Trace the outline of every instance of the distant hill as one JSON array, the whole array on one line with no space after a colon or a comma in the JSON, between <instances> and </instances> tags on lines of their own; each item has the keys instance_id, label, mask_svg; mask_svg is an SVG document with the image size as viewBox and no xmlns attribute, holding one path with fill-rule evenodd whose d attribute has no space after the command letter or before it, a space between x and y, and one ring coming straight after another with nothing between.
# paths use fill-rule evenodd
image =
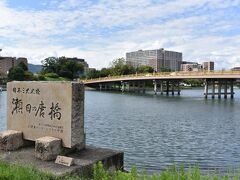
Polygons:
<instances>
[{"instance_id":1,"label":"distant hill","mask_svg":"<svg viewBox=\"0 0 240 180\"><path fill-rule=\"evenodd\" d=\"M30 64L29 62L28 67L29 71L33 73L36 73L41 71L42 67L42 65L38 65Z\"/></svg>"}]
</instances>

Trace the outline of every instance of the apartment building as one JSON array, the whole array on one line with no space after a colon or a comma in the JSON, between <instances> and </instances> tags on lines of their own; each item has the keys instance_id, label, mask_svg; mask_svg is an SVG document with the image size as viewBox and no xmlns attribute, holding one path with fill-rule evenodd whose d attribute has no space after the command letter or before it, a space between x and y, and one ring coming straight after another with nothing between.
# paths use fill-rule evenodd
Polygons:
<instances>
[{"instance_id":1,"label":"apartment building","mask_svg":"<svg viewBox=\"0 0 240 180\"><path fill-rule=\"evenodd\" d=\"M174 71L179 71L182 60L182 53L178 52L165 50L162 48L161 49L149 50L140 50L126 53L126 60L127 64L132 66L136 68L140 66L146 66L144 65L151 66L156 72L160 72L162 68L166 68L171 70Z\"/></svg>"}]
</instances>

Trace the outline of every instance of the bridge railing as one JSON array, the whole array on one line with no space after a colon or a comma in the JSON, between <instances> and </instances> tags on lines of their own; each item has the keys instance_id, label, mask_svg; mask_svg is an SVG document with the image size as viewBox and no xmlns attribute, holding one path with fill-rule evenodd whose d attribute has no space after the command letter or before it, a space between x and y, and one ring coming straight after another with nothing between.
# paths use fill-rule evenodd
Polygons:
<instances>
[{"instance_id":1,"label":"bridge railing","mask_svg":"<svg viewBox=\"0 0 240 180\"><path fill-rule=\"evenodd\" d=\"M103 77L92 79L87 79L82 81L88 83L90 83L91 82L109 80L118 79L127 79L135 77L135 78L148 77L165 77L170 76L168 77L175 76L192 76L215 75L240 75L240 71L226 71L222 70L220 71L187 71L189 72L181 71L170 72L146 73L139 73L126 75L114 76Z\"/></svg>"}]
</instances>

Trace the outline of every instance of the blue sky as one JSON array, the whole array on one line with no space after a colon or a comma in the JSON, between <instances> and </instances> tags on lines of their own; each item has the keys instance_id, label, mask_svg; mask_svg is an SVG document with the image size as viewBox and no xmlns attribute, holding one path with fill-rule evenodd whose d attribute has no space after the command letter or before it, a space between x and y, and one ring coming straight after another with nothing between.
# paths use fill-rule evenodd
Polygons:
<instances>
[{"instance_id":1,"label":"blue sky","mask_svg":"<svg viewBox=\"0 0 240 180\"><path fill-rule=\"evenodd\" d=\"M240 66L240 0L123 0L119 1L111 0L29 0L0 0L0 46L3 50L0 55L5 56L27 57L31 63L40 64L43 59L50 56L63 56L85 58L91 67L101 68L108 66L113 59L120 57L125 57L126 52L142 49L154 49L163 48L171 50L179 51L183 53L183 60L200 62L208 60L215 61L216 69L226 69L236 66Z\"/></svg>"}]
</instances>

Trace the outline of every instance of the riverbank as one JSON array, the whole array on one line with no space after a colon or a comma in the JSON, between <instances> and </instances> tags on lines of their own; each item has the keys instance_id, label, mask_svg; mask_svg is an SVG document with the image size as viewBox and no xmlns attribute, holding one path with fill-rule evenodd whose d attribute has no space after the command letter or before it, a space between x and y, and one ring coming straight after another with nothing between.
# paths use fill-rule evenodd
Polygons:
<instances>
[{"instance_id":1,"label":"riverbank","mask_svg":"<svg viewBox=\"0 0 240 180\"><path fill-rule=\"evenodd\" d=\"M186 171L183 166L179 168L172 166L170 169L162 171L162 173L160 174L149 175L145 175L145 173L138 173L136 168L132 168L132 170L128 173L118 171L114 172L109 172L104 170L102 164L100 163L94 166L93 175L91 178L82 177L69 175L60 177L48 173L44 173L34 168L35 167L28 166L10 165L6 163L0 161L0 179L11 180L27 179L42 180L42 179L47 180L79 180L77 179L85 180L89 179L98 180L139 180L144 180L148 179L157 180L169 180L167 179L176 180L182 179L191 180L198 180L202 179L215 180L227 180L229 179L238 180L240 176L238 171L237 171L223 175L215 175L212 173L208 175L202 175L198 167L193 168Z\"/></svg>"}]
</instances>

